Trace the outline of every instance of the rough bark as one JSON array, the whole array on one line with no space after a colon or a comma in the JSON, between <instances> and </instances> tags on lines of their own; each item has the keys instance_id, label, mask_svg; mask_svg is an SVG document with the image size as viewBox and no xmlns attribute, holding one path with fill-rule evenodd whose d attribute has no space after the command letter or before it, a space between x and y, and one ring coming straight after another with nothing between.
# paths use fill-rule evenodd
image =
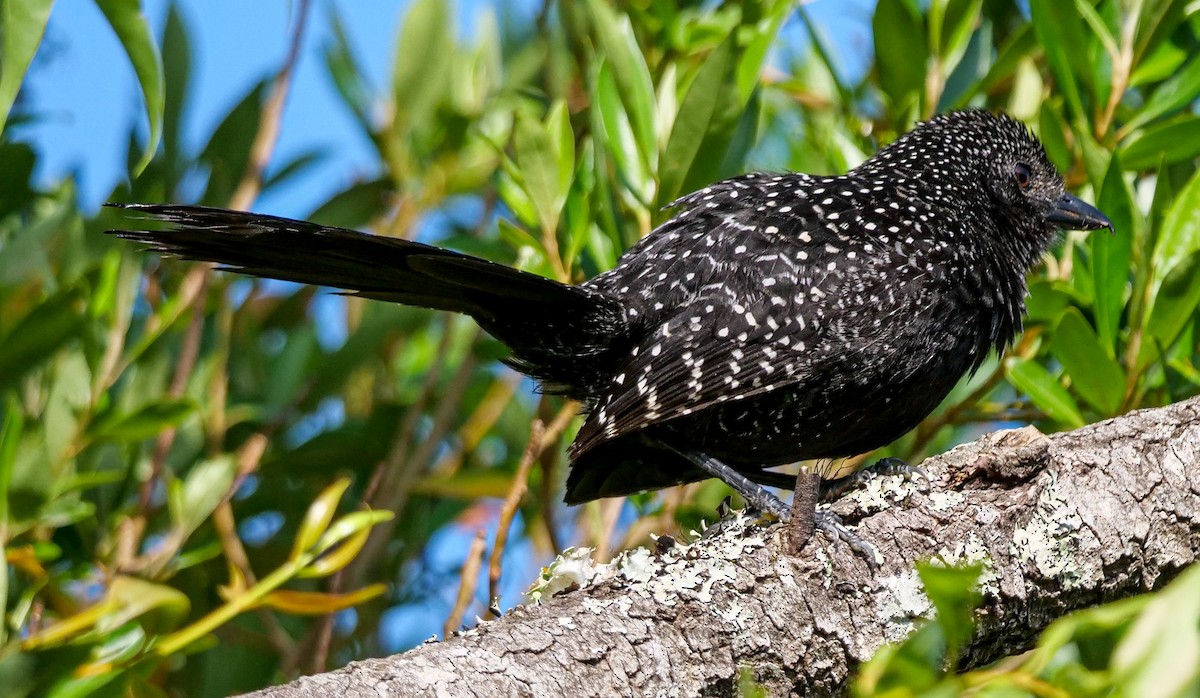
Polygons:
<instances>
[{"instance_id":1,"label":"rough bark","mask_svg":"<svg viewBox=\"0 0 1200 698\"><path fill-rule=\"evenodd\" d=\"M787 556L784 525L761 526L741 516L724 521L690 544L661 542L657 551L638 550L600 567L578 552L559 559L553 579L541 587L542 603L518 608L506 616L443 642L431 642L397 656L365 661L254 694L263 698L390 696L734 695L739 674L746 670L773 695L835 695L843 692L855 665L871 656L882 643L903 639L930 609L913 567L919 559L984 562L984 602L967 662L977 664L1026 649L1049 622L1068 611L1158 588L1195 559L1200 548L1200 480L1194 479L1200 450L1200 398L1046 437L1031 428L992 434L923 463L933 485L882 477L838 501L834 508L882 553L883 563L875 571L845 547L818 535L795 557Z\"/></svg>"}]
</instances>

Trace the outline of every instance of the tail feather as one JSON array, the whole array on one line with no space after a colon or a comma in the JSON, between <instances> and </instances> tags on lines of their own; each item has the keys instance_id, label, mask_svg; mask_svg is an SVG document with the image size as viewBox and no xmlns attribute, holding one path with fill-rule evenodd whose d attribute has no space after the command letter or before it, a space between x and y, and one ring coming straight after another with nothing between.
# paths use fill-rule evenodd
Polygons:
<instances>
[{"instance_id":1,"label":"tail feather","mask_svg":"<svg viewBox=\"0 0 1200 698\"><path fill-rule=\"evenodd\" d=\"M168 256L217 263L221 268L244 274L337 288L363 297L468 314L513 351L512 364L556 390L578 396L581 381L580 359L594 358L606 352L622 323L620 308L612 298L581 287L569 285L464 254L419 243L284 218L198 206L133 204L112 204L172 225L166 230L112 230L110 234L147 244L149 248Z\"/></svg>"}]
</instances>

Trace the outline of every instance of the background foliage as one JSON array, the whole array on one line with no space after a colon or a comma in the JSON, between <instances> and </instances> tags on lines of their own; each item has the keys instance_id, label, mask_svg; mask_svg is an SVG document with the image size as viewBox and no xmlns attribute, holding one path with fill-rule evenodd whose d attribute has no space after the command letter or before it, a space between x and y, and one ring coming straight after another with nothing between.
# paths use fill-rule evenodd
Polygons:
<instances>
[{"instance_id":1,"label":"background foliage","mask_svg":"<svg viewBox=\"0 0 1200 698\"><path fill-rule=\"evenodd\" d=\"M30 177L40 154L9 127L39 116L24 112L19 90L52 8L49 0L0 3L0 275L0 528L7 564L0 567L0 684L12 695L227 695L390 650L379 633L392 611L435 597L446 600L448 631L493 606L510 607L532 570L503 565L517 547L538 563L567 545L591 545L602 558L657 533L688 531L729 492L715 482L568 509L558 503L576 407L542 396L494 361L503 349L462 318L348 299L343 341L318 332L312 310L317 290L232 278L195 265L156 261L100 233L123 222L111 211L80 211L71 179L40 187ZM1035 274L1026 331L1014 349L963 383L937 412L887 452L912 461L996 426L1033 422L1047 432L1196 394L1200 289L1200 16L1180 0L930 0L878 0L873 17L873 58L863 75L849 75L823 27L809 20L805 5L781 1L552 2L529 28L484 20L473 40L461 39L450 2L414 0L398 29L390 90L371 91L345 32L323 52L328 75L378 154L382 177L357 183L311 210L314 221L426 239L564 280L580 280L612 266L620 252L668 215L661 207L681 193L751 168L841 173L918 121L940 111L969 106L1006 110L1032 126L1069 182L1113 218L1117 234L1068 234ZM985 671L958 674L942 666L969 633L971 573L928 568L924 576L941 618L862 668L859 695L1140 695L1200 695L1200 578L1193 569L1159 594L1060 619L1034 652ZM191 69L188 29L175 11L156 37L133 0L95 0L126 50L143 91L148 129L130 126L129 183L111 194L112 201L184 201L251 209L257 196L320 164L315 153L281 163L271 156L295 58L294 52L232 109L202 149L189 151L179 135ZM462 571L447 574L430 561L448 554ZM310 7L299 1L294 32L301 32Z\"/></svg>"}]
</instances>

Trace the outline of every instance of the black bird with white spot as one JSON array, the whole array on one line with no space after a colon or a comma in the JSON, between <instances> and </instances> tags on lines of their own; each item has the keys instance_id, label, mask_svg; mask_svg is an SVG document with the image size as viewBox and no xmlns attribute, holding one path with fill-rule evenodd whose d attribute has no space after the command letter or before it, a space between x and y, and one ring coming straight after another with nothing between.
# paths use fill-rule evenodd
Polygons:
<instances>
[{"instance_id":1,"label":"black bird with white spot","mask_svg":"<svg viewBox=\"0 0 1200 698\"><path fill-rule=\"evenodd\" d=\"M1039 142L1017 120L983 111L962 111L926 121L844 176L751 173L711 185L672 204L679 212L626 252L615 268L575 287L458 253L407 241L255 214L188 206L130 205L126 207L175 224L167 231L112 231L170 256L215 262L235 272L346 289L365 297L469 314L513 352L509 364L540 381L544 389L582 400L588 416L573 445L565 501L576 503L720 476L761 506L785 513L757 484L781 485L787 481L768 468L804 460L856 455L887 444L919 424L963 376L977 369L991 350L1002 351L1021 329L1027 273L1062 229L1095 229L1112 226L1101 212L1070 195Z\"/></svg>"}]
</instances>

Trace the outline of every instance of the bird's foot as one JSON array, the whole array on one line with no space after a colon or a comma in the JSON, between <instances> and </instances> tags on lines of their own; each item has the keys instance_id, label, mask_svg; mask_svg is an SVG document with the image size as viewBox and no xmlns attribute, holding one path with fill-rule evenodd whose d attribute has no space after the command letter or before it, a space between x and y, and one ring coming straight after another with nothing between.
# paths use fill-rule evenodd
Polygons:
<instances>
[{"instance_id":1,"label":"bird's foot","mask_svg":"<svg viewBox=\"0 0 1200 698\"><path fill-rule=\"evenodd\" d=\"M869 566L874 570L878 569L883 560L880 554L873 545L847 527L836 513L827 509L816 509L814 516L815 529L823 532L836 543L840 541L845 543L857 554L864 558Z\"/></svg>"},{"instance_id":2,"label":"bird's foot","mask_svg":"<svg viewBox=\"0 0 1200 698\"><path fill-rule=\"evenodd\" d=\"M785 521L790 518L789 508L777 496L728 465L717 459L702 453L693 451L683 451L669 447L709 474L722 480L743 497L748 507L763 514Z\"/></svg>"},{"instance_id":3,"label":"bird's foot","mask_svg":"<svg viewBox=\"0 0 1200 698\"><path fill-rule=\"evenodd\" d=\"M919 466L913 466L898 458L888 457L880 460L847 476L822 482L818 499L822 502L829 502L837 499L850 490L862 487L877 477L886 476L901 476L908 481L919 479L924 481L923 489L928 489L931 485L931 480L926 470Z\"/></svg>"}]
</instances>

